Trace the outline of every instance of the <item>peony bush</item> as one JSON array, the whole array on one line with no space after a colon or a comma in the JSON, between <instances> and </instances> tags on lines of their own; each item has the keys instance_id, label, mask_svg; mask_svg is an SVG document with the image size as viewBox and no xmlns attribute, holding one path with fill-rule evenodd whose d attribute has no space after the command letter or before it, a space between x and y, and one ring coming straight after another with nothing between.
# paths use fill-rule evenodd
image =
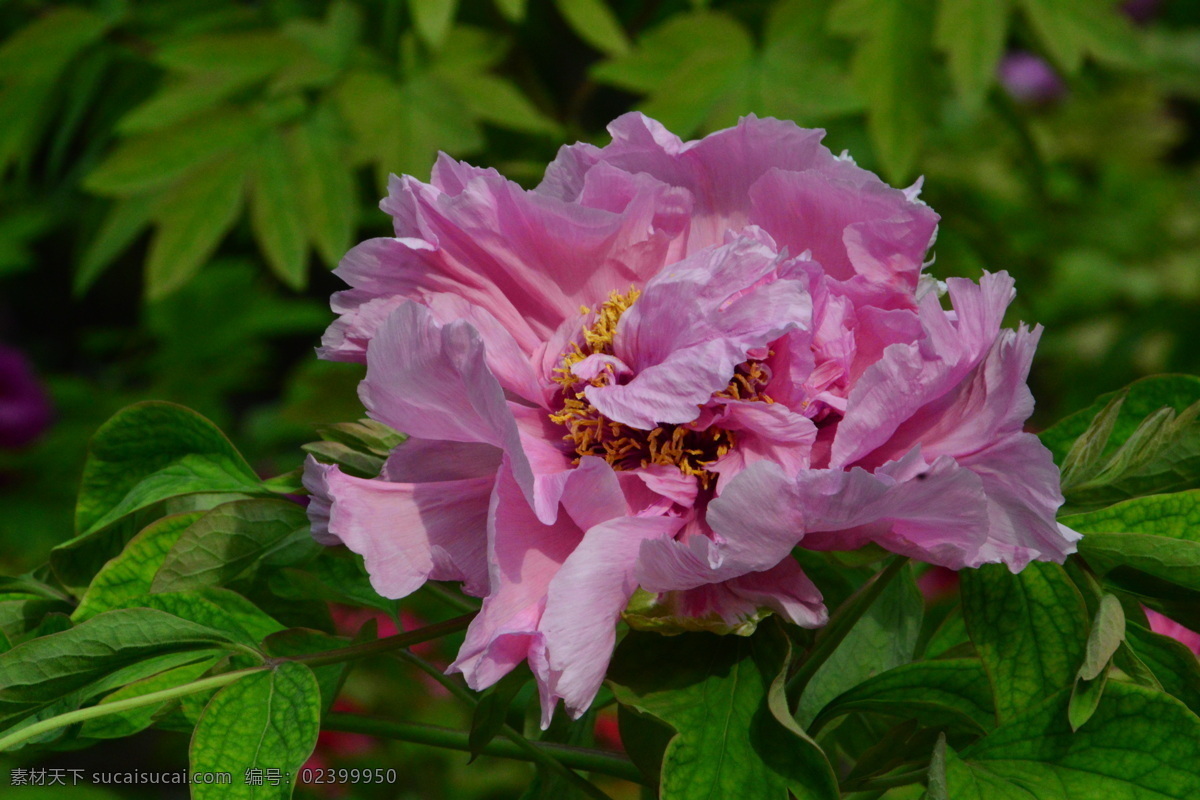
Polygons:
<instances>
[{"instance_id":1,"label":"peony bush","mask_svg":"<svg viewBox=\"0 0 1200 800\"><path fill-rule=\"evenodd\" d=\"M394 176L384 203L396 235L364 241L346 253L320 357L366 365L359 392L367 418L321 427L302 468L264 480L211 422L184 407L154 401L123 409L95 433L80 486L74 537L54 548L48 565L0 586L0 752L68 751L152 729L186 733L192 772L228 776L228 782L191 781L191 797L289 797L294 790L340 797L351 783L382 796L407 779L395 769L338 769L328 760L371 750L360 734L533 763L529 797L800 798L890 797L1191 798L1200 794L1200 668L1190 627L1200 586L1200 379L1183 375L1146 378L1037 434L1025 430L1035 402L1026 383L1042 328L1004 322L1015 288L1007 272L939 281L931 268L938 218L914 186L899 190L822 145L823 132L758 117L687 143L641 113L611 123L611 144L564 146L534 190L443 155L428 182ZM433 697L464 708L463 730L426 723L421 704ZM11 785L35 785L33 771L13 769ZM367 675L376 701L355 697Z\"/></svg>"}]
</instances>

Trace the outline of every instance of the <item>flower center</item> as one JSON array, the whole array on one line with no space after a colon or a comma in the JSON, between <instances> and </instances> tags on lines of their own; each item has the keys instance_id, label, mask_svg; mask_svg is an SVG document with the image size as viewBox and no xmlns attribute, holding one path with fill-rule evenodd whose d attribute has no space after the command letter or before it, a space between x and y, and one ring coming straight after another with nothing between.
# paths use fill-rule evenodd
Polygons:
<instances>
[{"instance_id":1,"label":"flower center","mask_svg":"<svg viewBox=\"0 0 1200 800\"><path fill-rule=\"evenodd\" d=\"M716 476L707 468L731 449L737 441L733 432L715 427L699 430L684 425L664 424L649 430L634 428L606 418L587 400L583 390L587 385L600 386L607 384L603 374L588 380L581 379L572 372L572 367L593 354L613 355L613 340L620 317L640 296L640 291L632 287L624 294L614 292L597 308L594 321L583 328L583 344L574 341L555 372L555 381L562 387L563 403L561 410L549 416L552 421L567 428L564 440L573 445L577 464L584 455L601 457L619 471L658 464L675 466L684 474L697 476L703 488L709 488ZM713 396L730 399L775 402L763 392L770 378L769 369L760 360L748 360L738 366L728 386ZM590 309L581 306L581 314L590 315Z\"/></svg>"}]
</instances>

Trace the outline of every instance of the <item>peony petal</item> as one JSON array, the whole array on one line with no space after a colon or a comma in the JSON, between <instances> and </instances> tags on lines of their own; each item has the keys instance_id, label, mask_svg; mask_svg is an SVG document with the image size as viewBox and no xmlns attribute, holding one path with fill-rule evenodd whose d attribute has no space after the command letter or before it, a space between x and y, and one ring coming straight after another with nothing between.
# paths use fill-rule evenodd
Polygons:
<instances>
[{"instance_id":1,"label":"peony petal","mask_svg":"<svg viewBox=\"0 0 1200 800\"><path fill-rule=\"evenodd\" d=\"M481 596L487 592L486 526L492 478L481 478L423 483L399 483L358 478L344 474L334 465L321 464L310 456L305 465L305 484L317 502L311 503L314 531L325 544L340 542L363 557L374 590L388 598L405 597L429 580L462 581L466 593Z\"/></svg>"},{"instance_id":2,"label":"peony petal","mask_svg":"<svg viewBox=\"0 0 1200 800\"><path fill-rule=\"evenodd\" d=\"M614 342L615 355L636 373L627 383L585 387L585 396L604 416L639 429L652 429L660 423L684 423L694 420L709 396L727 386L736 365L746 360L751 349L763 347L789 330L806 326L812 309L804 281L778 279L780 258L758 238L739 238L729 244L701 252L677 264L650 281L637 301L621 316Z\"/></svg>"}]
</instances>

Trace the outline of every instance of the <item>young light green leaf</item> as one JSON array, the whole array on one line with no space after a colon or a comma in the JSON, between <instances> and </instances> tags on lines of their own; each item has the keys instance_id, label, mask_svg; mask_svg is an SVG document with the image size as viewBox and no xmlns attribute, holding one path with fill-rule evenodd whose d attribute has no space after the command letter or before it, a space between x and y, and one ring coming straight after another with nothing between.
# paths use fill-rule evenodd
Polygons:
<instances>
[{"instance_id":1,"label":"young light green leaf","mask_svg":"<svg viewBox=\"0 0 1200 800\"><path fill-rule=\"evenodd\" d=\"M418 33L425 42L435 49L441 46L453 22L458 5L458 0L409 0L408 6Z\"/></svg>"},{"instance_id":2,"label":"young light green leaf","mask_svg":"<svg viewBox=\"0 0 1200 800\"><path fill-rule=\"evenodd\" d=\"M873 712L903 718L912 718L929 727L955 728L979 735L994 725L995 713L988 677L979 659L948 659L918 662L899 666L868 678L839 696L823 708L810 727L814 731L822 729L827 723L838 716L856 711Z\"/></svg>"},{"instance_id":3,"label":"young light green leaf","mask_svg":"<svg viewBox=\"0 0 1200 800\"><path fill-rule=\"evenodd\" d=\"M125 140L84 181L84 187L99 194L126 197L166 188L190 171L197 170L211 163L217 163L218 167L229 162L219 158L226 154L240 152L250 145L258 133L258 124L248 115L235 112L218 112L164 130Z\"/></svg>"},{"instance_id":4,"label":"young light green leaf","mask_svg":"<svg viewBox=\"0 0 1200 800\"><path fill-rule=\"evenodd\" d=\"M323 463L339 465L345 473L358 477L370 479L378 476L384 464L384 458L370 453L365 453L339 442L322 441L303 444L301 449Z\"/></svg>"},{"instance_id":5,"label":"young light green leaf","mask_svg":"<svg viewBox=\"0 0 1200 800\"><path fill-rule=\"evenodd\" d=\"M1092 718L1101 701L1107 684L1110 671L1110 664L1106 662L1096 677L1089 679L1077 679L1073 687L1068 704L1067 717L1072 730L1077 731Z\"/></svg>"},{"instance_id":6,"label":"young light green leaf","mask_svg":"<svg viewBox=\"0 0 1200 800\"><path fill-rule=\"evenodd\" d=\"M931 757L927 781L927 794L928 800L950 800L946 774L946 755L947 747L945 733L939 733L938 739Z\"/></svg>"},{"instance_id":7,"label":"young light green leaf","mask_svg":"<svg viewBox=\"0 0 1200 800\"><path fill-rule=\"evenodd\" d=\"M310 668L295 662L284 662L274 669L250 675L220 690L206 706L193 734L190 750L190 768L194 771L232 772L233 784L225 786L198 784L192 786L194 800L257 800L289 797L300 767L312 752L319 732L321 699L317 681ZM279 770L285 777L280 786L247 784L246 773L251 770Z\"/></svg>"},{"instance_id":8,"label":"young light green leaf","mask_svg":"<svg viewBox=\"0 0 1200 800\"><path fill-rule=\"evenodd\" d=\"M968 109L974 111L979 109L988 89L994 83L997 66L1004 49L1009 9L1007 0L943 0L939 4L934 39L935 45L947 55L950 75L957 91Z\"/></svg>"},{"instance_id":9,"label":"young light green leaf","mask_svg":"<svg viewBox=\"0 0 1200 800\"><path fill-rule=\"evenodd\" d=\"M369 452L385 458L392 450L406 440L406 436L379 422L369 419L361 419L355 422L320 425L315 426L316 432L326 441L343 443L356 449Z\"/></svg>"},{"instance_id":10,"label":"young light green leaf","mask_svg":"<svg viewBox=\"0 0 1200 800\"><path fill-rule=\"evenodd\" d=\"M299 531L307 531L309 523L304 508L289 500L265 498L234 501L214 508L182 532L154 577L152 587L153 592L179 592L210 586L221 586L237 576L266 554Z\"/></svg>"},{"instance_id":11,"label":"young light green leaf","mask_svg":"<svg viewBox=\"0 0 1200 800\"><path fill-rule=\"evenodd\" d=\"M962 600L967 629L990 678L998 721L1003 723L1019 715L1030 704L1071 686L1085 652L1088 622L1085 603L1079 592L1059 565L1033 561L1015 576L1002 565L994 564L961 571Z\"/></svg>"},{"instance_id":12,"label":"young light green leaf","mask_svg":"<svg viewBox=\"0 0 1200 800\"><path fill-rule=\"evenodd\" d=\"M668 637L633 631L619 644L608 676L620 703L668 723L677 733L668 746L662 764L661 798L669 800L699 796L786 798L789 786L806 800L837 798L836 780L818 747L788 728L768 708L768 692L782 668L785 648L773 626L766 626L753 638L694 633ZM795 776L802 772L809 776L808 786L800 786Z\"/></svg>"},{"instance_id":13,"label":"young light green leaf","mask_svg":"<svg viewBox=\"0 0 1200 800\"><path fill-rule=\"evenodd\" d=\"M104 611L127 606L129 602L150 592L153 579L164 559L179 537L191 524L203 516L205 512L187 512L161 518L145 528L130 540L119 554L105 564L92 580L71 617L77 623L90 618Z\"/></svg>"},{"instance_id":14,"label":"young light green leaf","mask_svg":"<svg viewBox=\"0 0 1200 800\"><path fill-rule=\"evenodd\" d=\"M947 780L950 796L958 800L1029 800L1031 787L1038 787L1038 797L1044 800L1090 797L1120 797L1134 800L1183 800L1200 796L1200 773L1193 768L1200 760L1200 719L1171 696L1135 685L1112 681L1089 723L1077 732L1070 729L1066 713L1067 695L1065 691L1033 707L962 751L961 756L947 752Z\"/></svg>"},{"instance_id":15,"label":"young light green leaf","mask_svg":"<svg viewBox=\"0 0 1200 800\"><path fill-rule=\"evenodd\" d=\"M250 216L252 228L269 266L284 283L295 290L303 289L307 282L307 236L301 210L300 185L291 165L282 136L277 131L269 131L258 143L257 156L251 173L250 194Z\"/></svg>"},{"instance_id":16,"label":"young light green leaf","mask_svg":"<svg viewBox=\"0 0 1200 800\"><path fill-rule=\"evenodd\" d=\"M796 717L806 728L830 701L870 677L911 662L920 632L923 613L923 600L912 576L912 569L906 566L900 574L888 584L880 595L854 626L829 658L812 677L800 698Z\"/></svg>"},{"instance_id":17,"label":"young light green leaf","mask_svg":"<svg viewBox=\"0 0 1200 800\"><path fill-rule=\"evenodd\" d=\"M146 265L145 285L147 300L158 300L187 283L213 254L220 242L240 216L246 182L247 162L240 154L211 165L206 169L186 176L166 194L155 214L157 230L151 243Z\"/></svg>"},{"instance_id":18,"label":"young light green leaf","mask_svg":"<svg viewBox=\"0 0 1200 800\"><path fill-rule=\"evenodd\" d=\"M349 248L358 207L350 172L344 168L346 157L331 114L325 111L320 111L285 135L290 159L298 177L304 219L312 242L317 251L330 267L336 265Z\"/></svg>"},{"instance_id":19,"label":"young light green leaf","mask_svg":"<svg viewBox=\"0 0 1200 800\"><path fill-rule=\"evenodd\" d=\"M556 7L576 35L585 42L605 54L616 56L624 55L630 51L629 40L619 21L603 0L555 0Z\"/></svg>"},{"instance_id":20,"label":"young light green leaf","mask_svg":"<svg viewBox=\"0 0 1200 800\"><path fill-rule=\"evenodd\" d=\"M76 512L76 528L85 534L96 531L136 510L172 496L208 492L233 492L262 493L255 473L220 430L201 415L176 404L153 401L129 406L113 416L93 436L84 470Z\"/></svg>"},{"instance_id":21,"label":"young light green leaf","mask_svg":"<svg viewBox=\"0 0 1200 800\"><path fill-rule=\"evenodd\" d=\"M1113 594L1106 594L1101 597L1099 606L1092 623L1085 651L1085 657L1077 675L1080 680L1093 680L1104 670L1125 637L1125 615L1119 600Z\"/></svg>"},{"instance_id":22,"label":"young light green leaf","mask_svg":"<svg viewBox=\"0 0 1200 800\"><path fill-rule=\"evenodd\" d=\"M853 66L855 84L868 105L868 129L877 154L885 172L894 183L910 177L928 125L930 98L928 76L932 73L931 46L933 21L931 5L900 0L844 0L830 13L829 24L833 31L860 36Z\"/></svg>"}]
</instances>

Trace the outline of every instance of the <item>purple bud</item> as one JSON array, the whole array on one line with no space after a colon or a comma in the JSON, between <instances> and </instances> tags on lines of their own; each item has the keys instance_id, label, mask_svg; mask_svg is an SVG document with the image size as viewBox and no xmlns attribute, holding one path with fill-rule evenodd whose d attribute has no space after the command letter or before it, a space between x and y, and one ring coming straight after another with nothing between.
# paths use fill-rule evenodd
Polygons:
<instances>
[{"instance_id":1,"label":"purple bud","mask_svg":"<svg viewBox=\"0 0 1200 800\"><path fill-rule=\"evenodd\" d=\"M1047 103L1059 99L1066 91L1064 83L1047 61L1032 53L1024 51L1012 51L1003 59L998 69L998 77L1011 97L1018 102L1033 104Z\"/></svg>"},{"instance_id":2,"label":"purple bud","mask_svg":"<svg viewBox=\"0 0 1200 800\"><path fill-rule=\"evenodd\" d=\"M49 398L24 355L15 349L0 344L0 448L11 449L20 448L34 441L51 423L52 411Z\"/></svg>"},{"instance_id":3,"label":"purple bud","mask_svg":"<svg viewBox=\"0 0 1200 800\"><path fill-rule=\"evenodd\" d=\"M1135 22L1141 24L1146 23L1156 16L1161 6L1161 0L1126 0L1121 6L1121 11L1129 18Z\"/></svg>"}]
</instances>

